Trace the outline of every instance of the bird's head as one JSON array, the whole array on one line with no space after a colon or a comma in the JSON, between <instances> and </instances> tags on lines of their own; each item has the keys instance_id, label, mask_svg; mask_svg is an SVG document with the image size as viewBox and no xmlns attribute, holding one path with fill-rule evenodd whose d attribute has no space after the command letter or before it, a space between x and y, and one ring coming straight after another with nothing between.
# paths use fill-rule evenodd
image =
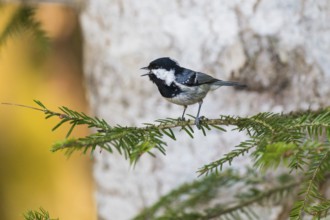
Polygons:
<instances>
[{"instance_id":1,"label":"bird's head","mask_svg":"<svg viewBox=\"0 0 330 220\"><path fill-rule=\"evenodd\" d=\"M152 61L147 67L143 67L140 69L149 70L149 72L145 74L141 75L143 76L147 76L148 75L150 79L154 82L160 80L162 81L169 86L175 79L175 72L179 70L181 68L177 62L172 59L168 57L163 57Z\"/></svg>"},{"instance_id":2,"label":"bird's head","mask_svg":"<svg viewBox=\"0 0 330 220\"><path fill-rule=\"evenodd\" d=\"M175 69L179 67L179 64L174 60L168 57L163 57L152 61L147 67L143 67L140 69L150 70L150 71L159 69L163 69L169 71L173 69Z\"/></svg>"}]
</instances>

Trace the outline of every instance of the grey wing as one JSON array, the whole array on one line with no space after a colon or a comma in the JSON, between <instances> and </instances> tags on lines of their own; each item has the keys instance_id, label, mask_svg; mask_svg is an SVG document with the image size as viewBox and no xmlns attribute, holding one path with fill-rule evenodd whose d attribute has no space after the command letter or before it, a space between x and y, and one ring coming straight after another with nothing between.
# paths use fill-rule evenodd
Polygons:
<instances>
[{"instance_id":1,"label":"grey wing","mask_svg":"<svg viewBox=\"0 0 330 220\"><path fill-rule=\"evenodd\" d=\"M176 81L181 84L188 86L197 86L203 84L207 84L216 82L220 80L218 80L206 74L200 72L196 72L188 69L178 76L176 76Z\"/></svg>"},{"instance_id":2,"label":"grey wing","mask_svg":"<svg viewBox=\"0 0 330 220\"><path fill-rule=\"evenodd\" d=\"M176 81L181 84L188 86L198 86L204 84L211 84L217 86L217 87L222 86L233 86L242 88L246 87L246 85L236 82L229 81L225 81L217 79L209 75L200 72L196 72L188 69L181 74L182 75L176 76Z\"/></svg>"},{"instance_id":3,"label":"grey wing","mask_svg":"<svg viewBox=\"0 0 330 220\"><path fill-rule=\"evenodd\" d=\"M220 81L220 80L217 79L212 77L212 76L199 72L196 73L196 78L195 82L196 80L195 84L198 85L205 84L209 84Z\"/></svg>"},{"instance_id":4,"label":"grey wing","mask_svg":"<svg viewBox=\"0 0 330 220\"><path fill-rule=\"evenodd\" d=\"M229 86L242 87L240 88L246 87L245 85L237 82L227 81L220 80L206 74L198 72L196 76L196 85L206 84L210 84L214 85L218 87L221 86Z\"/></svg>"}]
</instances>

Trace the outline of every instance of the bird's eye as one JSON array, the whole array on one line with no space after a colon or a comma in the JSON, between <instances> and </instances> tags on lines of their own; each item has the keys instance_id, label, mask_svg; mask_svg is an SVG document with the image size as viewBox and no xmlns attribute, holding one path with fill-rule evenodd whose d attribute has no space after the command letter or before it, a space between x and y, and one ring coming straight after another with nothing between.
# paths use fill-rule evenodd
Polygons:
<instances>
[{"instance_id":1,"label":"bird's eye","mask_svg":"<svg viewBox=\"0 0 330 220\"><path fill-rule=\"evenodd\" d=\"M156 65L155 64L154 69L158 69L159 67L160 66Z\"/></svg>"}]
</instances>

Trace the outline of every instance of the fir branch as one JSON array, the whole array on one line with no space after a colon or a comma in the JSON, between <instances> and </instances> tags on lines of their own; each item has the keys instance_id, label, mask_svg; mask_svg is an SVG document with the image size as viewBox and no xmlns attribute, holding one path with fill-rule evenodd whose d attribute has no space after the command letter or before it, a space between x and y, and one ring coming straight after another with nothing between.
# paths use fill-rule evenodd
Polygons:
<instances>
[{"instance_id":1,"label":"fir branch","mask_svg":"<svg viewBox=\"0 0 330 220\"><path fill-rule=\"evenodd\" d=\"M301 219L305 213L314 216L325 216L330 208L329 201L322 197L319 188L325 174L330 168L330 144L320 137L325 134L330 138L330 108L320 110L285 114L262 113L246 118L241 117L221 116L217 119L202 119L200 132L206 135L210 129L217 129L221 131L227 131L222 127L231 125L240 132L246 132L249 137L246 141L241 142L236 148L218 160L204 166L198 171L200 175L207 174L200 182L195 182L169 194L159 203L147 210L148 214L154 216L167 204L168 208L163 216L179 218L183 216L195 219L203 219L221 216L234 218L243 214L247 216L255 216L249 206L254 203L269 198L273 194L282 199L285 190L296 188L301 181L300 197L291 212L291 218L296 219ZM39 101L35 101L39 108L22 105L7 103L2 104L13 105L29 108L43 112L47 118L58 117L59 121L53 129L54 131L66 123L71 125L67 134L68 138L77 125L86 125L91 128L95 128L97 132L86 137L66 139L54 145L52 151L64 150L69 155L76 151L86 152L93 151L98 147L111 153L115 150L126 157L133 165L145 153L153 154L151 150L155 149L164 154L166 144L163 140L164 136L177 140L175 128L193 138L195 134L194 120L183 121L170 118L157 120L154 124L149 123L142 127L124 127L119 125L111 126L104 120L96 117L90 117L83 113L74 111L64 106L59 108L59 112L50 110ZM257 188L250 187L249 196L236 195L237 200L228 204L220 204L210 209L206 209L202 212L183 211L195 207L200 206L203 196L206 201L216 197L211 189L213 186L217 190L223 187L229 188L232 184L243 181L235 175L225 176L225 172L219 173L225 164L231 164L238 157L250 152L256 168L266 170L272 167L276 168L281 164L287 166L292 170L298 170L300 175L303 171L304 179L297 182L286 182L269 190L261 191ZM246 185L254 185L255 181L246 181ZM177 205L178 210L168 205L172 203Z\"/></svg>"},{"instance_id":2,"label":"fir branch","mask_svg":"<svg viewBox=\"0 0 330 220\"><path fill-rule=\"evenodd\" d=\"M271 189L263 191L257 190L261 184L265 184L265 180L258 174L250 170L245 175L241 175L231 170L227 170L219 174L211 174L191 183L184 184L173 190L159 199L155 204L150 207L143 210L139 215L134 218L135 220L144 219L211 219L215 218L219 219L240 219L246 217L254 219L258 218L257 214L252 210L251 205L272 199L273 201L277 200L281 200L287 197L300 182L296 180L288 179L284 183L279 179L283 179L281 175L277 178L278 182ZM229 188L235 189L240 184L245 186L241 189L244 193L238 191L230 198L227 197L225 204L218 203L213 208L209 208L207 204L213 204L217 199L222 197L223 192L231 191Z\"/></svg>"},{"instance_id":3,"label":"fir branch","mask_svg":"<svg viewBox=\"0 0 330 220\"><path fill-rule=\"evenodd\" d=\"M269 113L260 113L254 116L245 118L228 116L221 116L217 119L205 119L201 120L201 131L206 135L207 131L215 128L221 131L226 131L223 126L235 126L237 130L246 132L251 138L241 143L235 149L218 160L206 165L199 170L199 175L221 170L224 164L231 163L234 159L251 151L256 167L262 167L266 169L271 166L276 167L283 161L287 161L291 168L298 168L302 166L303 159L302 158L306 151L298 150L304 145L307 131L311 135L315 136L320 134L320 128L330 133L330 118L329 109L313 112L308 112L304 115L300 113L279 114ZM190 120L184 121L170 118L157 120L155 124L146 123L144 127L135 127L111 126L104 120L71 110L64 106L59 108L60 112L52 111L48 109L39 101L35 101L40 108L29 107L44 112L46 119L56 116L60 118L60 122L52 129L55 130L68 122L71 126L67 134L68 138L77 125L86 125L91 128L95 128L98 132L82 138L71 138L57 143L53 146L52 151L64 150L69 155L76 151L86 152L95 150L97 146L111 153L115 149L129 159L132 164L144 153L148 153L152 154L151 150L155 148L164 154L166 143L162 140L165 135L176 141L176 136L173 129L179 128L186 133L192 138L194 137L194 120ZM300 154L295 154L295 152L300 152ZM272 154L272 158L268 157Z\"/></svg>"},{"instance_id":4,"label":"fir branch","mask_svg":"<svg viewBox=\"0 0 330 220\"><path fill-rule=\"evenodd\" d=\"M87 136L83 138L65 140L56 144L52 147L52 151L55 152L59 150L65 150L67 155L70 155L74 152L83 150L84 153L90 150L94 150L97 146L111 153L113 152L114 147L119 153L124 155L126 159L129 158L131 163L135 163L139 158L143 154L150 151L151 149L156 148L165 155L165 148L164 150L165 143L160 139L163 135L156 130L149 129L148 132L133 127L131 128L117 126L112 128L112 130L106 133L97 133Z\"/></svg>"},{"instance_id":5,"label":"fir branch","mask_svg":"<svg viewBox=\"0 0 330 220\"><path fill-rule=\"evenodd\" d=\"M309 141L306 141L303 145L295 147L296 148L292 150L285 153L287 154L283 155L285 157L290 158L290 162L289 160L288 167L290 168L290 172L294 171L295 170L299 170L303 171L305 167L308 163L308 159L307 157L309 150L310 149L314 148L315 145L317 145L317 143Z\"/></svg>"},{"instance_id":6,"label":"fir branch","mask_svg":"<svg viewBox=\"0 0 330 220\"><path fill-rule=\"evenodd\" d=\"M268 199L272 196L280 194L284 194L285 192L289 192L292 188L296 187L299 183L300 182L294 182L292 183L275 187L269 190L263 191L265 192L260 192L259 194L249 199L245 200L238 204L227 209L223 209L216 207L211 209L207 211L207 214L203 215L201 219L211 219L237 212L237 211L241 211L242 214L246 215L250 212L245 208L255 203L259 203L264 200Z\"/></svg>"},{"instance_id":7,"label":"fir branch","mask_svg":"<svg viewBox=\"0 0 330 220\"><path fill-rule=\"evenodd\" d=\"M51 218L49 214L45 209L41 208L38 209L40 210L35 211L37 210L31 210L29 211L25 214L24 215L25 220L58 220L58 218L56 219Z\"/></svg>"},{"instance_id":8,"label":"fir branch","mask_svg":"<svg viewBox=\"0 0 330 220\"><path fill-rule=\"evenodd\" d=\"M38 108L17 104L7 103L2 103L2 104L19 106L36 110L41 111L46 115L46 119L56 116L61 120L54 126L53 131L65 124L72 124L67 134L67 139L77 125L86 125L90 128L95 128L98 132L82 138L71 138L57 143L50 149L54 152L60 150L65 150L66 155L70 155L76 151L81 151L84 153L95 150L97 146L111 153L115 149L126 158L130 159L130 163L135 163L143 153L148 153L153 154L149 151L154 148L158 149L161 153L165 154L165 149L166 143L162 139L164 135L174 139L176 138L172 129L175 128L180 127L181 131L185 131L189 136L193 137L194 129L193 131L194 121L192 120L183 121L169 118L155 121L159 124L144 124L147 126L141 127L136 127L110 126L105 120L94 117L90 117L85 114L74 111L66 107L59 107L60 112L49 110L44 104L37 100L34 102L40 107ZM219 119L210 120L206 119L201 121L201 128L205 130L209 130L212 128L226 131L218 125L228 125L236 123L239 118L224 116Z\"/></svg>"},{"instance_id":9,"label":"fir branch","mask_svg":"<svg viewBox=\"0 0 330 220\"><path fill-rule=\"evenodd\" d=\"M330 200L325 200L323 201L318 204L314 205L309 208L309 213L314 216L320 219L320 218L325 217L327 216L330 209Z\"/></svg>"},{"instance_id":10,"label":"fir branch","mask_svg":"<svg viewBox=\"0 0 330 220\"><path fill-rule=\"evenodd\" d=\"M156 125L148 123L146 125L148 126L144 127L140 127L139 129L146 130L153 129L155 128L160 130L164 129L168 129L179 128L184 129L184 127L188 127L190 131L194 130L190 127L195 125L195 120L186 120L184 121L176 119L168 118L166 119L156 120L159 124ZM215 128L219 130L226 131L226 130L219 126L222 126L237 125L240 119L239 117L224 116L220 116L220 118L218 119L210 119L204 118L201 122L201 126L207 129L211 127Z\"/></svg>"},{"instance_id":11,"label":"fir branch","mask_svg":"<svg viewBox=\"0 0 330 220\"><path fill-rule=\"evenodd\" d=\"M41 24L34 18L35 10L37 10L33 7L27 6L20 6L13 15L9 22L5 27L2 33L0 33L0 46L1 46L7 41L9 37L14 36L21 35L19 34L27 33L31 34L34 38L36 42L42 50L41 50L43 53L48 51L50 43L49 36L48 38L46 34L41 27Z\"/></svg>"},{"instance_id":12,"label":"fir branch","mask_svg":"<svg viewBox=\"0 0 330 220\"><path fill-rule=\"evenodd\" d=\"M54 131L64 124L67 123L71 124L72 126L69 131L68 130L67 137L68 137L76 125L86 125L90 128L94 128L99 129L106 132L107 131L112 128L107 124L108 123L104 120L96 117L90 117L88 116L84 113L71 110L68 108L63 106L58 109L62 112L58 112L54 111L48 109L43 103L37 100L33 100L40 108L33 107L25 105L10 103L4 102L0 104L7 105L9 105L22 107L31 109L43 112L46 116L45 118L48 119L53 117L57 117L61 120L60 121L57 125L53 127L52 131Z\"/></svg>"},{"instance_id":13,"label":"fir branch","mask_svg":"<svg viewBox=\"0 0 330 220\"><path fill-rule=\"evenodd\" d=\"M121 154L130 160L131 163L135 163L143 153L151 153L150 151L155 148L159 150L161 153L165 154L165 149L166 143L162 139L165 134L172 139L176 139L175 135L172 129L180 127L180 131L185 131L192 139L194 131L192 127L194 125L194 121L190 120L184 121L169 118L160 120L157 120L158 124L145 124L148 126L142 127L135 127L109 126L103 119L101 124L103 127L94 125L95 121L91 118L87 117L80 124L90 122L89 127L99 128L98 133L92 134L83 138L70 139L57 143L52 147L52 151L55 152L59 150L65 150L67 155L71 155L73 152L82 150L86 153L89 149L94 150L98 146L112 154L114 147ZM209 130L213 128L223 131L223 128L219 127L219 123L222 125L227 125L235 123L236 119L229 117L223 117L219 119L201 121L200 127L205 130L205 129ZM67 122L73 123L73 115L68 108L66 113L70 116L61 120L55 128L57 128ZM74 115L78 116L78 120L82 117L76 113ZM54 112L48 110L48 113L52 115Z\"/></svg>"},{"instance_id":14,"label":"fir branch","mask_svg":"<svg viewBox=\"0 0 330 220\"><path fill-rule=\"evenodd\" d=\"M220 187L225 187L238 180L239 176L231 170L228 170L219 175L210 175L202 179L194 181L191 183L187 183L183 184L170 192L166 195L162 196L156 203L149 208L144 209L139 215L134 218L136 220L141 219L154 219L162 209L166 209L167 216L171 214L183 209L188 208L196 208L197 206L205 201L208 201L216 196L216 190Z\"/></svg>"},{"instance_id":15,"label":"fir branch","mask_svg":"<svg viewBox=\"0 0 330 220\"><path fill-rule=\"evenodd\" d=\"M302 168L306 161L304 157L308 151L306 143L313 140L317 141L319 136L325 132L326 132L330 138L330 112L328 108L316 111L315 112L307 111L306 114L298 113L281 114L267 113L260 113L254 116L246 118L237 118L235 124L240 132L245 131L250 137L250 139L240 143L236 148L219 159L204 166L198 170L200 175L207 174L221 170L224 164L228 163L230 165L234 159L251 151L255 166L260 168L267 169L270 167L277 167L280 163L287 162L290 168L294 169ZM317 144L315 141L312 145ZM306 136L307 133L309 137Z\"/></svg>"},{"instance_id":16,"label":"fir branch","mask_svg":"<svg viewBox=\"0 0 330 220\"><path fill-rule=\"evenodd\" d=\"M319 191L319 186L322 180L324 180L325 172L328 172L330 168L330 152L329 145L326 146L328 147L320 152L311 153L310 159L310 163L306 173L304 175L306 176L306 180L302 186L299 196L302 198L295 202L294 206L291 211L290 216L293 219L302 219L305 214L315 215L316 212L318 216L319 215L323 214L329 210L327 205L325 205L329 203L323 203L325 199L321 195ZM320 206L315 205L315 201L319 201L317 200L321 200L321 204L326 204L324 205L318 205Z\"/></svg>"},{"instance_id":17,"label":"fir branch","mask_svg":"<svg viewBox=\"0 0 330 220\"><path fill-rule=\"evenodd\" d=\"M46 119L48 119L54 116L55 116L59 117L60 121L52 130L54 131L62 125L66 123L72 124L73 128L70 128L69 132L67 133L67 137L68 137L75 126L80 125L86 125L90 128L100 129L101 130L105 132L111 129L111 126L104 120L97 117L90 117L88 116L84 113L71 110L64 106L58 108L62 112L57 112L47 109L44 104L37 100L34 100L35 103L41 107L41 111L43 111L46 116Z\"/></svg>"},{"instance_id":18,"label":"fir branch","mask_svg":"<svg viewBox=\"0 0 330 220\"><path fill-rule=\"evenodd\" d=\"M213 172L218 172L222 170L223 169L223 165L227 163L230 165L233 160L234 159L240 156L242 156L246 154L254 147L255 147L255 142L253 141L248 141L241 142L235 149L226 154L221 158L206 165L205 165L198 170L199 176L203 175L207 175Z\"/></svg>"}]
</instances>

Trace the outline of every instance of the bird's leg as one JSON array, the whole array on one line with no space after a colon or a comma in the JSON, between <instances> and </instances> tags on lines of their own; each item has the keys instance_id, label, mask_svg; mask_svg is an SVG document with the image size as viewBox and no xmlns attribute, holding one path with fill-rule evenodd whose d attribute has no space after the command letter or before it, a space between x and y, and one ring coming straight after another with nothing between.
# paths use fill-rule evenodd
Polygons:
<instances>
[{"instance_id":1,"label":"bird's leg","mask_svg":"<svg viewBox=\"0 0 330 220\"><path fill-rule=\"evenodd\" d=\"M200 123L199 125L200 119L199 115L200 113L201 108L203 101L202 99L200 102L199 100L199 105L197 115L195 119L195 124L199 129L200 127Z\"/></svg>"},{"instance_id":2,"label":"bird's leg","mask_svg":"<svg viewBox=\"0 0 330 220\"><path fill-rule=\"evenodd\" d=\"M184 114L185 116L185 112L187 108L187 105L184 105L184 109L181 119L183 121L185 121Z\"/></svg>"}]
</instances>

